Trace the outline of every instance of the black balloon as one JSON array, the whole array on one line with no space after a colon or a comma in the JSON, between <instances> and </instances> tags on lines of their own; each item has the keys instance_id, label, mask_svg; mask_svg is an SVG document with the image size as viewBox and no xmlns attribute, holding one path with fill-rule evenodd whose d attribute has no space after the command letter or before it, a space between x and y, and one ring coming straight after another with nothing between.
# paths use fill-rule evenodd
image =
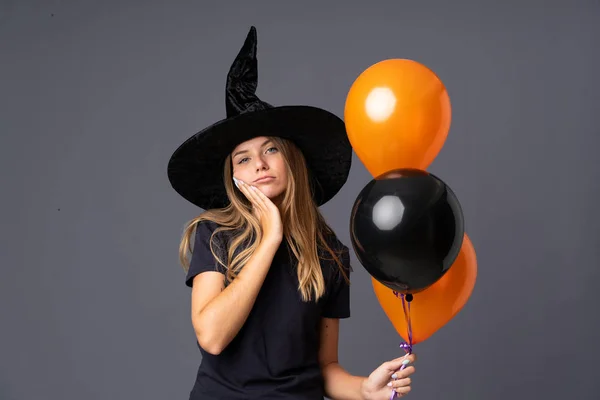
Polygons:
<instances>
[{"instance_id":1,"label":"black balloon","mask_svg":"<svg viewBox=\"0 0 600 400\"><path fill-rule=\"evenodd\" d=\"M431 173L417 169L398 169L386 173L370 181L359 194L353 206L350 222L350 232L352 245L360 262L371 276L389 288L404 294L416 293L425 289L440 279L450 268L459 254L464 236L464 219L460 204L455 194L445 183Z\"/></svg>"}]
</instances>

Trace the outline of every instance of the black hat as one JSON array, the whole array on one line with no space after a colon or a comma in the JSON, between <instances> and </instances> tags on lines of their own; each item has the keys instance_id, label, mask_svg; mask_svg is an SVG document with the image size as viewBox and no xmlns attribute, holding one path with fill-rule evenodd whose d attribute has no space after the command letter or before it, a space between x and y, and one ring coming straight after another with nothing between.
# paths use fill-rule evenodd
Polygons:
<instances>
[{"instance_id":1,"label":"black hat","mask_svg":"<svg viewBox=\"0 0 600 400\"><path fill-rule=\"evenodd\" d=\"M315 202L319 206L330 200L346 182L351 165L352 149L342 119L329 112L312 106L298 105L273 106L256 97L258 74L256 53L257 39L255 27L251 27L244 44L233 63L227 76L226 91L226 118L200 131L181 144L170 158L168 165L168 178L173 188L184 198L203 209L226 207L229 203L223 181L224 158L240 143L258 136L276 136L291 140L302 152L307 162Z\"/></svg>"}]
</instances>

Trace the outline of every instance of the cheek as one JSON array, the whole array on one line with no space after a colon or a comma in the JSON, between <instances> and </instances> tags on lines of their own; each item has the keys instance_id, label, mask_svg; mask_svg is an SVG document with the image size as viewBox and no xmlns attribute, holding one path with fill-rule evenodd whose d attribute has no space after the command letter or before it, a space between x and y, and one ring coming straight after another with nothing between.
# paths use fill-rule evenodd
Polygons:
<instances>
[{"instance_id":1,"label":"cheek","mask_svg":"<svg viewBox=\"0 0 600 400\"><path fill-rule=\"evenodd\" d=\"M287 182L287 171L284 160L283 159L279 159L281 160L278 160L277 167L279 177L280 177L284 184Z\"/></svg>"},{"instance_id":2,"label":"cheek","mask_svg":"<svg viewBox=\"0 0 600 400\"><path fill-rule=\"evenodd\" d=\"M233 176L245 182L249 182L251 181L251 177L249 173L247 168L245 168L241 165L237 165L233 170Z\"/></svg>"}]
</instances>

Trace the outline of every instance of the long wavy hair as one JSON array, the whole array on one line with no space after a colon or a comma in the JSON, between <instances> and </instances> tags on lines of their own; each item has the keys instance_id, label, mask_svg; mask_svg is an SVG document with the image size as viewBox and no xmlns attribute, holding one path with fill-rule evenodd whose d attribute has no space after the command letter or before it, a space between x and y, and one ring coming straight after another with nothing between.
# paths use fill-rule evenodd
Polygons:
<instances>
[{"instance_id":1,"label":"long wavy hair","mask_svg":"<svg viewBox=\"0 0 600 400\"><path fill-rule=\"evenodd\" d=\"M325 284L320 262L326 258L336 263L343 278L349 283L349 279L342 265L340 254L341 248L333 249L328 238L335 237L333 230L329 227L313 199L305 158L300 150L290 141L277 137L270 137L283 155L288 177L287 186L280 207L280 212L284 229L284 236L297 262L298 288L304 301L317 300L325 293ZM236 190L232 179L233 171L231 155L225 161L223 175L225 187L230 203L224 208L206 210L186 224L179 247L179 260L187 273L189 266L189 260L193 251L192 240L197 224L204 220L214 221L219 227L213 232L210 245L211 251L217 262L225 268L227 281L231 282L250 258L259 244L262 237L261 227L258 219L252 212L251 205L244 195ZM227 260L223 260L213 246L213 239L217 233L223 231L233 232L227 248ZM325 257L328 253L332 258Z\"/></svg>"}]
</instances>

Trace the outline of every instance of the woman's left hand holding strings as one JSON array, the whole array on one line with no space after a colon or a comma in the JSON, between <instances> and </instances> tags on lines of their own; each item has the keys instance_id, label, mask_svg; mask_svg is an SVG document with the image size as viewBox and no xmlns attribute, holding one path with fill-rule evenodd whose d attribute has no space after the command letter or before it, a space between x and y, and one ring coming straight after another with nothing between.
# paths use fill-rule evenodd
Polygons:
<instances>
[{"instance_id":1,"label":"woman's left hand holding strings","mask_svg":"<svg viewBox=\"0 0 600 400\"><path fill-rule=\"evenodd\" d=\"M416 360L415 353L403 356L393 360L385 362L375 369L363 383L362 388L362 395L365 400L389 400L394 390L397 394L396 397L402 397L409 393L411 389L411 380L410 376L415 372L415 367L410 365Z\"/></svg>"}]
</instances>

